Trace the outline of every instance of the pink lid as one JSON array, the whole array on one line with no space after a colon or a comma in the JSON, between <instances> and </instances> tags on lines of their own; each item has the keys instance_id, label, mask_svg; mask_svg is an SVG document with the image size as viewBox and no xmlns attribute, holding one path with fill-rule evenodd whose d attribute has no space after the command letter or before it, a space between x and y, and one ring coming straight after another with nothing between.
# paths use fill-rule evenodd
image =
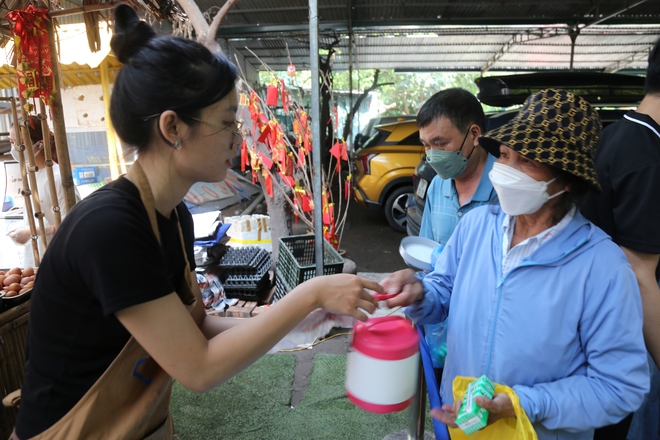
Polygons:
<instances>
[{"instance_id":1,"label":"pink lid","mask_svg":"<svg viewBox=\"0 0 660 440\"><path fill-rule=\"evenodd\" d=\"M419 339L417 331L412 327L411 323L402 317L398 316L384 316L380 317L370 318L366 323L360 322L356 323L353 329L353 333L352 348L372 358L387 360L399 360L409 358L419 351Z\"/></svg>"}]
</instances>

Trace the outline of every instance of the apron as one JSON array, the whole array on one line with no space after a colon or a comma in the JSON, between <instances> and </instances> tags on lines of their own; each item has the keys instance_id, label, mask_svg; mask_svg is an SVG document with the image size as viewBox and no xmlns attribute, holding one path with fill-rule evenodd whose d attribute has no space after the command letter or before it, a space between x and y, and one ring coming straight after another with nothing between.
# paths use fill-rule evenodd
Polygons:
<instances>
[{"instance_id":1,"label":"apron","mask_svg":"<svg viewBox=\"0 0 660 440\"><path fill-rule=\"evenodd\" d=\"M65 416L44 432L33 438L36 440L95 439L172 439L174 435L174 427L169 406L172 387L172 379L149 355L132 336L120 353L98 380L81 399ZM153 231L158 241L160 241L153 196L147 178L139 164L135 161L126 176L138 187L142 201L147 210ZM195 281L191 275L186 255L186 265L184 279L176 292L189 311L194 307L195 298L191 287ZM179 224L179 235L184 253L185 249L182 232Z\"/></svg>"}]
</instances>

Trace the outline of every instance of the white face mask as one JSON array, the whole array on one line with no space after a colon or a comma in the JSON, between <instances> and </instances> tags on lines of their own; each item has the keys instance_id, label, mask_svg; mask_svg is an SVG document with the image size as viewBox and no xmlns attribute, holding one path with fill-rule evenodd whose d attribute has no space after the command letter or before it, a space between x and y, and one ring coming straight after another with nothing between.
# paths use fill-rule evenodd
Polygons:
<instances>
[{"instance_id":1,"label":"white face mask","mask_svg":"<svg viewBox=\"0 0 660 440\"><path fill-rule=\"evenodd\" d=\"M10 152L11 156L15 159L13 160L19 161L19 153L17 149L13 146L12 145Z\"/></svg>"},{"instance_id":2,"label":"white face mask","mask_svg":"<svg viewBox=\"0 0 660 440\"><path fill-rule=\"evenodd\" d=\"M513 216L531 214L537 211L549 200L565 192L565 190L560 191L551 196L547 192L547 186L557 178L553 179L547 182L543 181L537 181L526 174L516 169L500 163L495 162L489 174L491 182L498 195L499 201L503 211L508 215Z\"/></svg>"},{"instance_id":3,"label":"white face mask","mask_svg":"<svg viewBox=\"0 0 660 440\"><path fill-rule=\"evenodd\" d=\"M18 162L19 162L19 152L15 146L12 146L10 152L11 156ZM34 153L35 157L36 158L43 150L43 145L39 150ZM35 144L35 150L39 144L38 144L39 143Z\"/></svg>"}]
</instances>

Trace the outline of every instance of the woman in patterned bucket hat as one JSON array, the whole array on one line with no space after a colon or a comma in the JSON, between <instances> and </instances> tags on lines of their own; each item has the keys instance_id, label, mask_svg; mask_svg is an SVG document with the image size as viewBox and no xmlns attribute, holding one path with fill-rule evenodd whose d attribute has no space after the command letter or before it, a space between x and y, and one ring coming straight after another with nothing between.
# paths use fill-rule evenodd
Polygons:
<instances>
[{"instance_id":1,"label":"woman in patterned bucket hat","mask_svg":"<svg viewBox=\"0 0 660 440\"><path fill-rule=\"evenodd\" d=\"M636 279L623 251L605 233L583 217L574 202L580 194L598 186L591 157L601 128L598 115L583 98L562 90L544 90L530 96L513 121L480 137L480 144L498 158L489 174L501 204L475 208L463 217L436 261L433 271L418 278L413 270L399 271L380 281L386 293L399 293L387 302L388 307L409 306L405 311L417 325L447 321L447 356L439 391L444 405L431 411L431 415L455 431L461 400L455 398L453 387L455 378L487 376L492 382L512 388L513 393L496 392L492 399L477 397L473 402L490 411L489 424L498 424L502 430L528 418L539 439L593 440L595 428L615 423L639 407L650 385L642 327L641 299Z\"/></svg>"},{"instance_id":2,"label":"woman in patterned bucket hat","mask_svg":"<svg viewBox=\"0 0 660 440\"><path fill-rule=\"evenodd\" d=\"M600 189L596 176L593 159L602 125L596 110L583 98L565 90L545 89L528 97L517 115L507 123L484 134L480 139L481 146L496 157L500 157L500 144L504 144L524 156L538 162L547 164L587 181L594 189Z\"/></svg>"}]
</instances>

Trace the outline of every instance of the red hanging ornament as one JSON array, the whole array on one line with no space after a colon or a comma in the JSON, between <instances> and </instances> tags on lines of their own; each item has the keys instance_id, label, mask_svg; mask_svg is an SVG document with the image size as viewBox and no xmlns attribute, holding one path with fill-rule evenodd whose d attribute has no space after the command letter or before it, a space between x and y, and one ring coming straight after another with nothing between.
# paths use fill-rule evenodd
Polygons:
<instances>
[{"instance_id":1,"label":"red hanging ornament","mask_svg":"<svg viewBox=\"0 0 660 440\"><path fill-rule=\"evenodd\" d=\"M284 111L288 116L289 112L289 101L288 92L284 83L284 79L280 79L279 82L279 89L281 98L282 106Z\"/></svg>"},{"instance_id":2,"label":"red hanging ornament","mask_svg":"<svg viewBox=\"0 0 660 440\"><path fill-rule=\"evenodd\" d=\"M350 174L344 182L344 199L347 200L349 199L352 189L352 182Z\"/></svg>"},{"instance_id":3,"label":"red hanging ornament","mask_svg":"<svg viewBox=\"0 0 660 440\"><path fill-rule=\"evenodd\" d=\"M311 134L307 131L306 131L303 136L303 145L304 149L308 152L310 152L312 151L312 147L311 140L310 141Z\"/></svg>"},{"instance_id":4,"label":"red hanging ornament","mask_svg":"<svg viewBox=\"0 0 660 440\"><path fill-rule=\"evenodd\" d=\"M54 80L54 72L52 67L50 47L46 22L50 20L47 15L49 11L44 8L39 8L29 5L26 9L10 11L6 16L13 25L11 30L13 35L17 59L18 88L21 98L42 98L47 105L52 105L52 96L55 91Z\"/></svg>"},{"instance_id":5,"label":"red hanging ornament","mask_svg":"<svg viewBox=\"0 0 660 440\"><path fill-rule=\"evenodd\" d=\"M296 72L296 68L295 65L291 63L287 67L287 73L289 77L295 77Z\"/></svg>"},{"instance_id":6,"label":"red hanging ornament","mask_svg":"<svg viewBox=\"0 0 660 440\"><path fill-rule=\"evenodd\" d=\"M277 106L278 96L278 91L276 86L271 84L267 86L267 94L266 105L269 106Z\"/></svg>"},{"instance_id":7,"label":"red hanging ornament","mask_svg":"<svg viewBox=\"0 0 660 440\"><path fill-rule=\"evenodd\" d=\"M269 136L270 135L271 127L269 124L267 124L264 129L261 133L257 140L258 142L263 143L264 143Z\"/></svg>"},{"instance_id":8,"label":"red hanging ornament","mask_svg":"<svg viewBox=\"0 0 660 440\"><path fill-rule=\"evenodd\" d=\"M270 174L266 173L264 177L264 181L266 189L268 196L272 198L273 196L273 187L272 178Z\"/></svg>"},{"instance_id":9,"label":"red hanging ornament","mask_svg":"<svg viewBox=\"0 0 660 440\"><path fill-rule=\"evenodd\" d=\"M256 152L259 157L262 165L267 169L271 169L273 165L273 160L261 152Z\"/></svg>"},{"instance_id":10,"label":"red hanging ornament","mask_svg":"<svg viewBox=\"0 0 660 440\"><path fill-rule=\"evenodd\" d=\"M244 138L241 147L241 169L243 172L247 169L246 168L249 163L249 155L248 151L247 142Z\"/></svg>"}]
</instances>

